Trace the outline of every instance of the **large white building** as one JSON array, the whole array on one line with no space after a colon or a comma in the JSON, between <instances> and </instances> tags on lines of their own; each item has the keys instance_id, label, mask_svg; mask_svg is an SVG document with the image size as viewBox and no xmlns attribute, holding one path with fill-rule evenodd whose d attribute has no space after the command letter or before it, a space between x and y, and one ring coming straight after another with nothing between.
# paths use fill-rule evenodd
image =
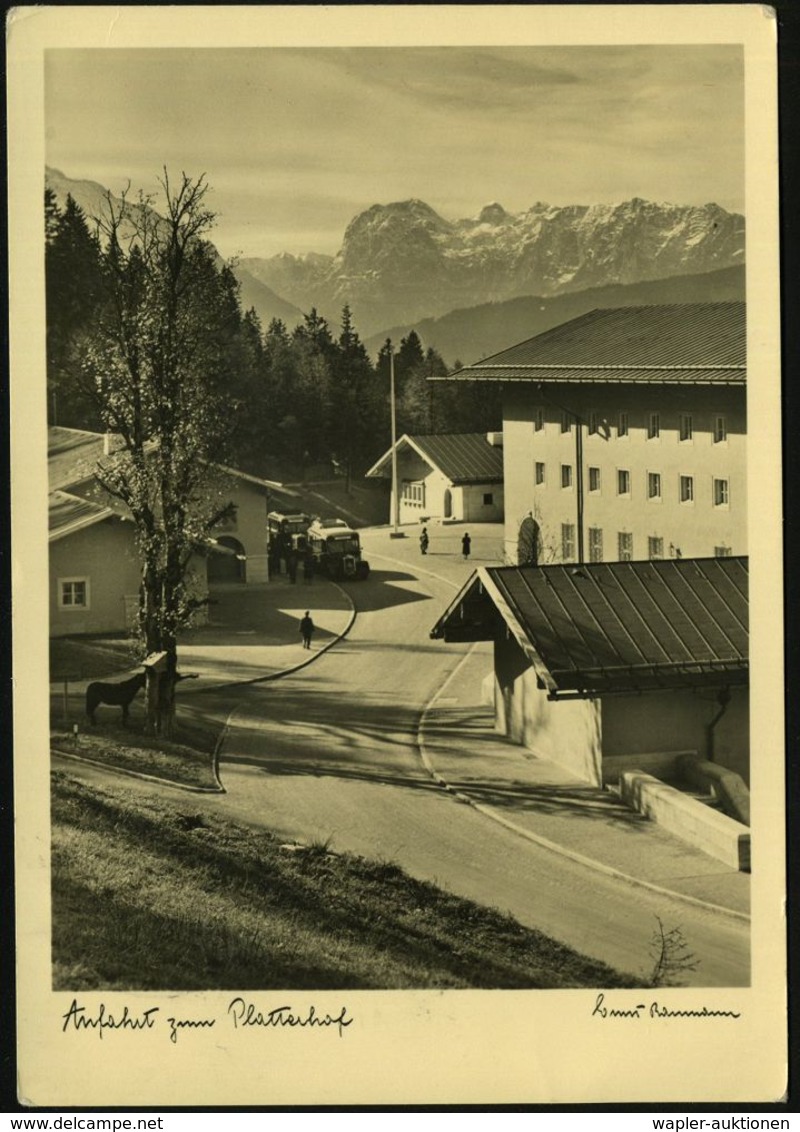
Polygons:
<instances>
[{"instance_id":1,"label":"large white building","mask_svg":"<svg viewBox=\"0 0 800 1132\"><path fill-rule=\"evenodd\" d=\"M739 555L747 554L746 445L746 335L744 302L598 309L457 372L446 380L492 381L502 383L506 561L519 563L586 562Z\"/></svg>"}]
</instances>

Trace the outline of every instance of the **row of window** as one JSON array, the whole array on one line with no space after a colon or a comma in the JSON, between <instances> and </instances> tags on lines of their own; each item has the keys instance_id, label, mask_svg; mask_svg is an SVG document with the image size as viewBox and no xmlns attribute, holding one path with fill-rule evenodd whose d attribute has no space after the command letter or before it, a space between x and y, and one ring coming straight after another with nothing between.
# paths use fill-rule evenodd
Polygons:
<instances>
[{"instance_id":1,"label":"row of window","mask_svg":"<svg viewBox=\"0 0 800 1132\"><path fill-rule=\"evenodd\" d=\"M425 484L421 481L402 481L401 496L403 502L423 506L425 501Z\"/></svg>"},{"instance_id":2,"label":"row of window","mask_svg":"<svg viewBox=\"0 0 800 1132\"><path fill-rule=\"evenodd\" d=\"M730 487L728 479L712 478L712 501L714 506L727 507L730 503ZM691 475L680 475L678 487L679 500L683 503L693 503L695 499L695 477ZM647 500L659 501L663 498L662 491L662 474L655 472L647 472ZM632 487L631 472L627 469L616 469L616 495L630 498ZM589 466L588 471L588 493L600 493L602 480L600 467ZM560 483L562 489L572 489L574 470L572 464L560 464ZM535 462L535 485L540 486L546 484L546 466L544 462Z\"/></svg>"},{"instance_id":3,"label":"row of window","mask_svg":"<svg viewBox=\"0 0 800 1132\"><path fill-rule=\"evenodd\" d=\"M607 439L611 438L613 428L618 439L628 438L630 431L629 413L624 411L617 413L612 423L607 415L591 410L580 423L585 423L589 435L600 435ZM690 413L678 413L676 425L679 442L686 443L692 442L695 430L695 416ZM727 419L722 413L711 416L710 431L713 444L725 444L728 438ZM658 411L652 411L646 415L644 426L648 440L659 440L662 432L662 414ZM563 410L560 419L560 433L570 433L574 425L579 419L576 415ZM534 431L543 431L546 421L544 408L538 408L534 415Z\"/></svg>"},{"instance_id":4,"label":"row of window","mask_svg":"<svg viewBox=\"0 0 800 1132\"><path fill-rule=\"evenodd\" d=\"M561 552L563 561L573 561L576 556L576 544L575 525L570 523L561 523ZM590 527L588 531L588 562L602 562L604 558L604 540L602 528ZM630 561L634 559L634 541L632 532L617 532L616 561ZM664 541L662 536L647 536L647 559L664 559ZM730 546L721 545L714 547L714 557L729 557L733 553ZM680 551L670 543L670 556L680 558Z\"/></svg>"}]
</instances>

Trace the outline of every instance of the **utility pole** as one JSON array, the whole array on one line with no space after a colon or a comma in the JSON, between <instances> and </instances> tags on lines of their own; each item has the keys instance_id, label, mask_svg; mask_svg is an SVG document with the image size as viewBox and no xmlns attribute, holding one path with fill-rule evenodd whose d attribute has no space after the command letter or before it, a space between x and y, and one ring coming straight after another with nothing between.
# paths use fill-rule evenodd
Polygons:
<instances>
[{"instance_id":1,"label":"utility pole","mask_svg":"<svg viewBox=\"0 0 800 1132\"><path fill-rule=\"evenodd\" d=\"M393 529L389 537L394 538L404 537L398 529L399 519L399 500L397 462L396 410L395 399L395 378L393 345L389 341L390 381L391 442L392 476L392 519Z\"/></svg>"}]
</instances>

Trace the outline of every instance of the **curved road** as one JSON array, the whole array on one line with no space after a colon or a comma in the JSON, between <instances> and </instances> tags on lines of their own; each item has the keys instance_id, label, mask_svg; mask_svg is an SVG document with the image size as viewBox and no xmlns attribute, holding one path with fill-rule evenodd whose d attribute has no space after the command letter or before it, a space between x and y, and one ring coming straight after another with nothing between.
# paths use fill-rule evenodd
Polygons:
<instances>
[{"instance_id":1,"label":"curved road","mask_svg":"<svg viewBox=\"0 0 800 1132\"><path fill-rule=\"evenodd\" d=\"M619 969L643 976L653 965L648 953L656 915L669 927L679 925L701 965L685 981L704 986L746 985L749 980L749 924L640 889L568 860L514 834L460 802L432 782L421 762L414 738L422 709L460 660L465 648L428 640L429 630L453 596L453 584L425 574L419 577L372 554L374 570L370 580L351 589L359 614L349 635L307 669L275 682L243 688L223 746L221 775L228 794L207 801L236 820L270 827L289 840L329 842L332 849L395 862L417 877L433 881L455 893L495 907Z\"/></svg>"}]
</instances>

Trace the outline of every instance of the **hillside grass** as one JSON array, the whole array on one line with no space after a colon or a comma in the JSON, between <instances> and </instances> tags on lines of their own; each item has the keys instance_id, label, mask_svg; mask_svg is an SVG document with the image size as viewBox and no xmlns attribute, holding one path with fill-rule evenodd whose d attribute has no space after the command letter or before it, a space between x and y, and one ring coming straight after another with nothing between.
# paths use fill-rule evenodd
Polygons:
<instances>
[{"instance_id":1,"label":"hillside grass","mask_svg":"<svg viewBox=\"0 0 800 1132\"><path fill-rule=\"evenodd\" d=\"M270 833L233 825L215 816L207 801L143 798L124 788L97 788L54 773L52 787L53 985L59 990L337 989L633 987L636 981L498 913L411 878L394 864L329 852L324 845L284 845Z\"/></svg>"}]
</instances>

